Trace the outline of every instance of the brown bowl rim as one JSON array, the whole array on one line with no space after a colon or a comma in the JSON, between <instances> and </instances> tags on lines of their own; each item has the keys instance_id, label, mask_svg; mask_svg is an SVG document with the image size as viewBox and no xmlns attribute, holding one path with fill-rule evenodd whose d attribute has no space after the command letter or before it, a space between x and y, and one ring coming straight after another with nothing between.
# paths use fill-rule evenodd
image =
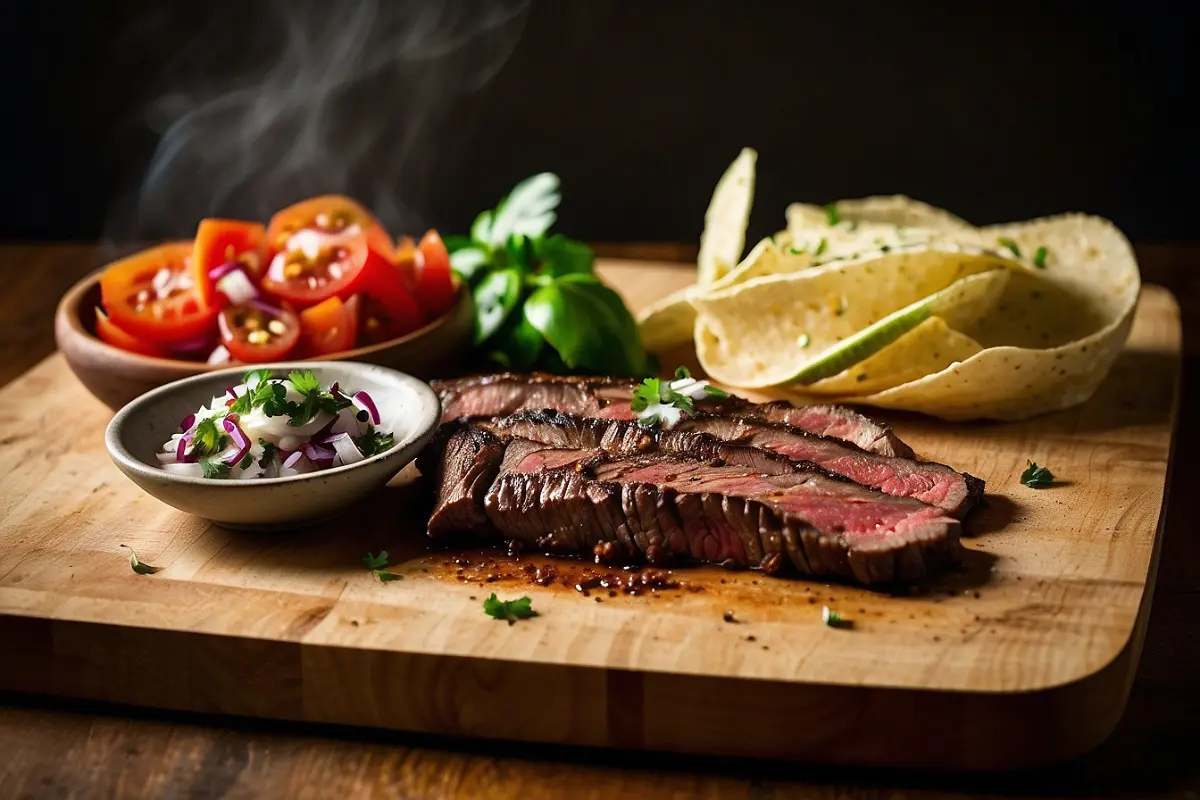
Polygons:
<instances>
[{"instance_id":1,"label":"brown bowl rim","mask_svg":"<svg viewBox=\"0 0 1200 800\"><path fill-rule=\"evenodd\" d=\"M254 366L248 362L244 364L208 364L204 362L150 356L125 350L109 344L87 330L82 319L82 298L98 282L106 267L101 267L77 281L62 296L56 310L56 318L60 328L64 324L71 334L90 351L144 366L174 371L179 373L208 372L240 366ZM462 281L454 275L456 299L449 309L433 321L410 333L382 342L335 353L303 359L288 359L297 362L357 360L424 337L450 322L461 310L460 306L467 301L467 294Z\"/></svg>"}]
</instances>

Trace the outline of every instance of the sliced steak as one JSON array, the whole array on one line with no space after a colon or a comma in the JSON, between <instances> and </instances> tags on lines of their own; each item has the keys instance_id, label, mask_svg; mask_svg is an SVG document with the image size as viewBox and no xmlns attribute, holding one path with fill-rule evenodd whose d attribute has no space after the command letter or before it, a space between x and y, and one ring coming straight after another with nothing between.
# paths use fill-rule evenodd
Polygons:
<instances>
[{"instance_id":1,"label":"sliced steak","mask_svg":"<svg viewBox=\"0 0 1200 800\"><path fill-rule=\"evenodd\" d=\"M810 434L784 424L706 414L683 420L670 430L643 428L633 421L587 418L555 411L529 411L498 419L475 421L477 425L500 435L515 436L563 448L598 449L616 455L635 455L654 451L704 460L716 459L775 475L790 471L792 463L810 464L894 496L915 498L961 519L982 496L984 483L973 476L962 474L943 464L888 457L869 452L841 440Z\"/></svg>"},{"instance_id":2,"label":"sliced steak","mask_svg":"<svg viewBox=\"0 0 1200 800\"><path fill-rule=\"evenodd\" d=\"M918 579L958 559L960 525L938 509L910 498L893 497L809 468L771 475L718 461L700 461L655 453L622 458L599 450L565 449L518 438L504 439L464 423L446 426L434 449L443 451L435 481L439 501L428 527L431 537L459 530L465 520L484 533L484 516L493 534L556 553L590 554L597 544L608 543L652 559L659 553L688 560L758 568L773 574L789 566L801 575L851 578L865 584ZM466 513L463 505L474 502L483 513ZM453 504L451 512L443 513L443 504Z\"/></svg>"},{"instance_id":3,"label":"sliced steak","mask_svg":"<svg viewBox=\"0 0 1200 800\"><path fill-rule=\"evenodd\" d=\"M583 416L619 419L634 419L630 401L638 382L631 379L568 377L540 374L499 373L458 379L433 381L432 385L442 399L444 421L465 417L498 417L526 410L552 409ZM891 457L913 458L913 450L895 435L890 426L871 419L852 409L832 405L794 406L784 401L759 404L732 395L726 399L709 399L698 403L698 410L707 413L786 424L807 432L848 441L868 451Z\"/></svg>"}]
</instances>

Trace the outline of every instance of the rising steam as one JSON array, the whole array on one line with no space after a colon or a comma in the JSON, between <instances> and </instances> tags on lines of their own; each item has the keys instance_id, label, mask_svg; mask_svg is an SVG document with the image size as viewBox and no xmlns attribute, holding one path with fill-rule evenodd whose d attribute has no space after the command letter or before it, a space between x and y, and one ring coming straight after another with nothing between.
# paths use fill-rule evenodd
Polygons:
<instances>
[{"instance_id":1,"label":"rising steam","mask_svg":"<svg viewBox=\"0 0 1200 800\"><path fill-rule=\"evenodd\" d=\"M353 195L370 206L392 230L414 230L422 223L421 206L426 187L437 172L438 143L462 131L458 115L453 132L443 124L455 103L486 85L503 66L515 46L527 16L529 0L484 0L477 2L362 0L352 3L270 0L263 4L236 3L213 20L167 71L163 96L150 109L149 122L163 133L141 186L115 209L108 230L110 238L126 240L189 235L201 216L232 216L265 220L271 212L302 197L333 192Z\"/></svg>"}]
</instances>

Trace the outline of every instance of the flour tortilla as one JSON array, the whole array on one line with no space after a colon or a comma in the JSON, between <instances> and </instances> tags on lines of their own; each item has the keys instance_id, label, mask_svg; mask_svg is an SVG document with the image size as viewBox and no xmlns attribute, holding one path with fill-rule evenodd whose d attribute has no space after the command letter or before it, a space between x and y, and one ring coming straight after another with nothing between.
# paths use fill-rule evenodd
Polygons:
<instances>
[{"instance_id":1,"label":"flour tortilla","mask_svg":"<svg viewBox=\"0 0 1200 800\"><path fill-rule=\"evenodd\" d=\"M940 249L918 249L890 252L834 262L796 272L760 276L729 288L696 296L691 300L698 313L695 334L698 357L706 372L721 383L744 388L763 388L787 383L830 349L890 315L952 285L956 280L982 272L1019 266L992 252L945 246Z\"/></svg>"},{"instance_id":2,"label":"flour tortilla","mask_svg":"<svg viewBox=\"0 0 1200 800\"><path fill-rule=\"evenodd\" d=\"M1068 214L1021 223L981 228L983 239L1011 239L1026 258L1046 246L1045 268L1029 273L1026 280L1012 280L991 318L980 323L977 334L986 348L958 364L886 391L845 399L880 407L918 411L949 420L987 419L1014 420L1078 405L1092 396L1123 349L1131 324L1140 288L1140 274L1131 245L1110 221L1081 214ZM1032 290L1045 292L1037 299L1027 296Z\"/></svg>"}]
</instances>

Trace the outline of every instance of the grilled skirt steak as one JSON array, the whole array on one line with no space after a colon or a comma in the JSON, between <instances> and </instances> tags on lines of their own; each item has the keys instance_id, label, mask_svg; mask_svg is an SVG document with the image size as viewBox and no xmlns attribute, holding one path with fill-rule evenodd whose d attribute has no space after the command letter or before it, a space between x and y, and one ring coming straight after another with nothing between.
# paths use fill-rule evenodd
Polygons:
<instances>
[{"instance_id":1,"label":"grilled skirt steak","mask_svg":"<svg viewBox=\"0 0 1200 800\"><path fill-rule=\"evenodd\" d=\"M527 546L559 553L587 554L606 542L656 563L667 557L759 569L773 574L790 568L802 575L851 578L865 584L918 579L958 559L960 524L941 510L914 499L887 495L803 464L773 475L719 459L699 460L657 452L623 457L597 449L564 448L514 437L500 437L466 421L445 425L422 457L421 470L434 478L436 504L427 531L435 537L465 530L517 540Z\"/></svg>"},{"instance_id":2,"label":"grilled skirt steak","mask_svg":"<svg viewBox=\"0 0 1200 800\"><path fill-rule=\"evenodd\" d=\"M537 373L531 374L501 373L458 379L433 381L432 386L442 399L443 422L462 417L500 417L521 411L551 409L588 417L633 419L634 415L629 406L637 381L631 379L564 377ZM700 411L727 417L788 425L806 432L847 441L869 452L889 457L913 458L914 452L887 426L848 408L832 405L794 406L784 401L756 404L735 396L720 400L711 399L697 403Z\"/></svg>"},{"instance_id":3,"label":"grilled skirt steak","mask_svg":"<svg viewBox=\"0 0 1200 800\"><path fill-rule=\"evenodd\" d=\"M814 435L783 424L744 418L729 418L714 414L703 414L683 420L670 430L646 429L631 421L582 417L555 411L527 411L496 419L472 421L477 425L501 436L514 436L563 448L598 449L617 456L631 456L653 451L703 460L720 459L727 463L773 474L790 471L791 463L809 463L891 495L916 498L961 519L982 496L984 482L942 464L881 456L837 439ZM781 456L785 463L775 463Z\"/></svg>"}]
</instances>

